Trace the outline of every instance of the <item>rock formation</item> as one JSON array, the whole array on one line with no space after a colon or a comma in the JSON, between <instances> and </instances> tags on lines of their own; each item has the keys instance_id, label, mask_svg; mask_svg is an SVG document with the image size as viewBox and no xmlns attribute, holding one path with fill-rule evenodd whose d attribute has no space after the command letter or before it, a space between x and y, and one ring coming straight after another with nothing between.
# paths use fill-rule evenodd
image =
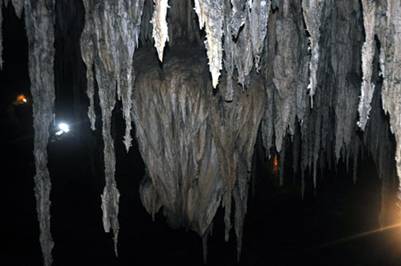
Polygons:
<instances>
[{"instance_id":1,"label":"rock formation","mask_svg":"<svg viewBox=\"0 0 401 266\"><path fill-rule=\"evenodd\" d=\"M192 3L184 0L84 0L85 22L81 37L81 55L86 67L87 94L89 99L88 117L94 131L96 119L101 119L104 150L105 187L102 196L103 225L106 232L113 231L116 255L119 229L119 193L115 176L116 161L114 143L121 140L113 138L111 132L112 114L117 102L121 100L125 129L124 144L128 152L131 146L134 125L140 152L146 165L146 174L140 188L141 201L151 216L161 210L171 225L190 228L203 237L205 246L218 208L223 207L227 241L233 222L240 256L244 221L247 209L248 190L256 137L260 134L267 156L273 151L280 154L292 153L292 168L299 178L300 196L305 192L305 175L312 176L314 189L318 187L319 173L343 160L355 173L362 145L367 146L374 159L383 182L383 191L389 191L393 183L385 181L396 175L392 166L395 159L397 174L401 178L401 2L396 0L196 0ZM47 167L47 146L55 96L53 67L54 53L54 20L63 14L55 12L55 0L11 0L17 15L21 16L24 8L26 30L29 42L29 59L35 135L34 149L36 169L35 190L44 264L50 266L53 243L50 233L50 176ZM392 144L381 108L389 115L390 127L397 145ZM100 118L95 115L95 94L99 96ZM0 34L0 68L2 64L2 38ZM286 141L292 142L292 150L286 150ZM0 1L7 5L9 0Z\"/></svg>"}]
</instances>

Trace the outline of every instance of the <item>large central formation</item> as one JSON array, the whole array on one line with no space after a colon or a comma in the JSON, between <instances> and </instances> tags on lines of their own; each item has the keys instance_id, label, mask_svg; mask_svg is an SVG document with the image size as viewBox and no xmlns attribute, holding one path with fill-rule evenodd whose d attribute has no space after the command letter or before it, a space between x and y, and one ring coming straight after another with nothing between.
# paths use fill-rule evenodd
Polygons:
<instances>
[{"instance_id":1,"label":"large central formation","mask_svg":"<svg viewBox=\"0 0 401 266\"><path fill-rule=\"evenodd\" d=\"M226 239L228 239L231 223L231 208L235 205L235 230L238 240L241 241L243 223L247 207L247 198L252 156L259 124L263 114L265 99L263 84L256 76L246 93L242 93L239 87L235 90L233 101L226 103L220 94L214 95L208 79L202 54L196 51L186 51L182 46L180 50L181 55L168 55L164 64L164 71L154 67L154 63L148 68L143 68L137 73L135 86L142 89L134 90L134 119L140 151L147 167L147 176L141 187L141 199L146 209L154 216L161 206L171 225L190 227L206 239L218 208L223 205L225 209ZM142 55L135 59L139 65L150 60Z\"/></svg>"},{"instance_id":2,"label":"large central formation","mask_svg":"<svg viewBox=\"0 0 401 266\"><path fill-rule=\"evenodd\" d=\"M122 140L111 138L112 111L120 100L126 128L123 141L127 150L131 147L133 122L140 151L146 166L146 174L140 188L142 204L152 216L161 209L172 226L184 226L193 230L203 237L205 245L218 208L223 206L225 213L226 239L228 239L233 222L240 255L243 225L247 207L248 190L255 142L259 132L268 157L273 150L283 158L287 152L293 153L292 168L299 178L300 195L305 191L305 176L311 176L316 188L319 173L342 160L355 172L361 147L365 144L373 157L383 180L390 180L396 173L393 167L394 153L385 121L380 112L382 107L389 116L391 129L396 141L395 156L397 173L401 177L401 5L400 0L196 0L192 1L144 0L83 0L85 11L85 23L81 38L81 54L86 66L87 93L90 104L88 114L92 129L95 130L95 94L99 98L104 146L105 187L102 196L103 225L106 232L113 231L117 255L119 194L115 177L115 160L114 142ZM45 265L50 265L53 243L50 233L50 178L47 168L47 145L54 101L54 20L63 20L62 8L56 10L56 0L0 0L0 4L13 4L19 16L24 12L29 43L31 88L34 103L35 155L36 165L35 190L41 233L41 242ZM287 141L292 141L292 150L285 149ZM385 191L392 185L383 181ZM81 8L74 2L68 4ZM0 35L0 57L2 51Z\"/></svg>"}]
</instances>

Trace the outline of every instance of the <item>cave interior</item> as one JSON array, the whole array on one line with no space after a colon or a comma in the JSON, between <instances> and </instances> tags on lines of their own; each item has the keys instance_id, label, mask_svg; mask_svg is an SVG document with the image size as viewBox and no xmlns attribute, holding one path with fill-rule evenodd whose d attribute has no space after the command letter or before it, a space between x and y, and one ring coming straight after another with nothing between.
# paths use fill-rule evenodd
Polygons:
<instances>
[{"instance_id":1,"label":"cave interior","mask_svg":"<svg viewBox=\"0 0 401 266\"><path fill-rule=\"evenodd\" d=\"M397 0L39 0L0 0L0 89L3 159L3 229L7 245L1 265L238 265L401 265L401 219L399 179L401 175L401 2Z\"/></svg>"}]
</instances>

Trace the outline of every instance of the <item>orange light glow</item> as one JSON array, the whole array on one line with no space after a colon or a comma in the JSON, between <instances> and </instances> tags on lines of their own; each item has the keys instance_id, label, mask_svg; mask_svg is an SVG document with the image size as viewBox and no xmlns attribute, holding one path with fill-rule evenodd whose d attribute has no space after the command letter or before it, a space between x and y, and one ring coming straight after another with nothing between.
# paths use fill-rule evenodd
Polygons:
<instances>
[{"instance_id":1,"label":"orange light glow","mask_svg":"<svg viewBox=\"0 0 401 266\"><path fill-rule=\"evenodd\" d=\"M279 156L275 155L273 157L273 174L277 176L278 176L279 172L279 162L278 157Z\"/></svg>"},{"instance_id":2,"label":"orange light glow","mask_svg":"<svg viewBox=\"0 0 401 266\"><path fill-rule=\"evenodd\" d=\"M18 95L15 102L17 105L21 105L27 103L28 101L25 95L21 94L19 95Z\"/></svg>"}]
</instances>

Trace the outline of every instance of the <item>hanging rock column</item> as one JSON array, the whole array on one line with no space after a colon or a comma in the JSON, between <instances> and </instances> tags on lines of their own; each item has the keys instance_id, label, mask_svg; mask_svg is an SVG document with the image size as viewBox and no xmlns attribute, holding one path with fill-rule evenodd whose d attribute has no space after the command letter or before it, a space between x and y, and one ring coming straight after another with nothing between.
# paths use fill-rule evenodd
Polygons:
<instances>
[{"instance_id":1,"label":"hanging rock column","mask_svg":"<svg viewBox=\"0 0 401 266\"><path fill-rule=\"evenodd\" d=\"M132 63L134 53L138 43L144 0L117 1L113 0L102 1L84 0L85 12L85 26L81 38L81 48L82 56L87 68L87 92L90 102L88 113L92 129L95 129L94 95L95 91L95 77L97 82L101 113L104 148L105 177L106 183L102 197L103 224L105 232L113 231L115 250L117 255L117 249L119 226L118 218L119 208L119 193L115 176L115 166L116 162L113 139L111 133L112 112L117 100L122 100L123 114L126 124L126 129L123 141L128 152L131 145L131 133L132 85L134 78Z\"/></svg>"},{"instance_id":2,"label":"hanging rock column","mask_svg":"<svg viewBox=\"0 0 401 266\"><path fill-rule=\"evenodd\" d=\"M55 51L54 46L54 36L55 4L54 0L27 0L25 3L25 22L29 45L29 72L31 83L31 91L33 103L34 150L35 164L36 173L34 178L35 184L35 192L37 213L40 227L40 242L45 266L50 266L52 262L52 250L54 245L51 234L50 227L50 198L51 184L49 172L47 166L47 148L49 137L49 131L53 118L53 113L55 97L53 64Z\"/></svg>"},{"instance_id":3,"label":"hanging rock column","mask_svg":"<svg viewBox=\"0 0 401 266\"><path fill-rule=\"evenodd\" d=\"M147 175L140 188L142 202L148 212L153 215L162 207L164 215L172 226L190 228L203 237L205 243L218 208L223 205L226 213L225 222L227 235L231 228L231 209L235 211L234 222L239 254L241 250L242 229L247 207L247 199L252 157L257 134L265 103L265 92L262 80L255 77L246 93L241 92L239 86L235 86L235 93L232 102L224 102L224 96L219 93L213 95L212 84L209 79L206 61L199 52L193 51L183 52L183 48L178 48L184 56L175 55L165 58L162 71L155 62L150 62L151 55L136 55L135 60L139 65L133 94L134 108L133 114L140 151L146 165Z\"/></svg>"}]
</instances>

